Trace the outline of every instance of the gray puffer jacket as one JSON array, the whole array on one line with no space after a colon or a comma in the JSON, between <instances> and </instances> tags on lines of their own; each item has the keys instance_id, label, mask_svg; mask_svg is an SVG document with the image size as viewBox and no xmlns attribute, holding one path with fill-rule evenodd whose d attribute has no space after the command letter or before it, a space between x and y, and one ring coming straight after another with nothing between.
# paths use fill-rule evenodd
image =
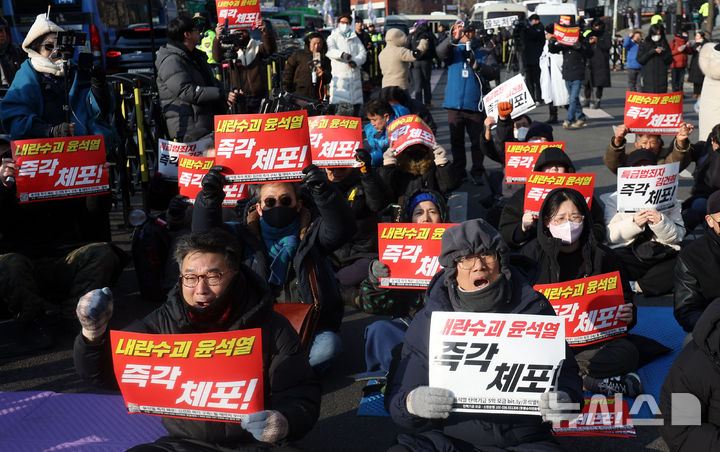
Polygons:
<instances>
[{"instance_id":1,"label":"gray puffer jacket","mask_svg":"<svg viewBox=\"0 0 720 452\"><path fill-rule=\"evenodd\" d=\"M183 142L197 141L213 132L213 119L215 114L222 114L225 110L227 96L219 81L215 79L209 66L205 61L207 57L204 53L196 49L191 52L181 44L169 43L158 51L155 64L157 68L157 83L160 101L167 124L169 136Z\"/></svg>"}]
</instances>

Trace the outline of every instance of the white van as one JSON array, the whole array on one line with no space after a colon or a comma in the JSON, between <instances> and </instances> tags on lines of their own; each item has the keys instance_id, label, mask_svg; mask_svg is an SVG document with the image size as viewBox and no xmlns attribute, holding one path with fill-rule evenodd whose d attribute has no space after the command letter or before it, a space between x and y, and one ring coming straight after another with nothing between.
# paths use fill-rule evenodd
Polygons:
<instances>
[{"instance_id":1,"label":"white van","mask_svg":"<svg viewBox=\"0 0 720 452\"><path fill-rule=\"evenodd\" d=\"M527 9L523 4L517 3L499 3L487 4L478 9L475 9L471 18L471 21L484 23L485 20L490 19L496 19L511 16L516 16L521 21L526 19L527 15Z\"/></svg>"},{"instance_id":2,"label":"white van","mask_svg":"<svg viewBox=\"0 0 720 452\"><path fill-rule=\"evenodd\" d=\"M535 14L539 15L541 23L545 26L551 24L560 22L560 16L570 16L572 25L576 25L578 22L578 13L576 5L572 3L540 3L535 9Z\"/></svg>"}]
</instances>

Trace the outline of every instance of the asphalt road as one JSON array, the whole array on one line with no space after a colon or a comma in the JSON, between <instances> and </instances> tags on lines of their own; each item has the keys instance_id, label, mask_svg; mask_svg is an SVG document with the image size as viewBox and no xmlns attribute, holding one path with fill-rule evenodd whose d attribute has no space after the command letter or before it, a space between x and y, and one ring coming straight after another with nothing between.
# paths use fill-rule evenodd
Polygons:
<instances>
[{"instance_id":1,"label":"asphalt road","mask_svg":"<svg viewBox=\"0 0 720 452\"><path fill-rule=\"evenodd\" d=\"M359 417L355 414L361 395L362 383L354 382L353 375L364 370L363 335L364 327L377 318L347 307L342 330L344 355L323 379L323 393L321 417L313 431L297 445L310 451L383 451L390 445L397 431L389 418ZM626 81L626 73L620 72L612 75L613 88L606 88L601 110L591 111L588 128L568 131L558 125L554 127L555 140L565 140L567 152L573 160L578 172L591 172L596 174L596 188L602 193L614 191L616 177L602 164L602 156L612 133L612 126L622 122ZM45 352L26 357L0 358L0 391L49 390L59 392L101 392L81 381L74 371L72 360L72 341L76 331L66 328L53 331L57 337L55 347ZM668 450L655 427L639 427L637 438L628 439L608 438L563 438L559 441L570 451L620 452L642 450ZM139 296L133 268L128 266L114 289L116 302L115 314L112 327L120 327L152 310L154 306L143 303ZM469 192L468 212L482 215L483 210L477 201L487 194L487 186L475 186L467 183L460 189ZM437 107L433 112L439 127L437 140L449 150L449 140L446 112ZM129 231L114 226L113 234L115 243L129 251ZM672 297L646 298L638 296L635 301L640 305L672 305ZM434 105L441 105L445 87L445 77L441 75L434 92ZM692 111L693 100L686 97L685 110L687 120L697 124L697 115ZM545 120L548 115L547 107L542 106L529 114L535 120ZM680 199L689 194L692 179L681 179ZM120 224L120 212L112 212L114 225ZM0 323L0 344L3 343L4 325ZM488 161L487 168L499 168L496 164ZM692 137L694 142L698 139L696 131ZM692 92L688 84L684 92ZM566 111L560 110L561 119Z\"/></svg>"}]
</instances>

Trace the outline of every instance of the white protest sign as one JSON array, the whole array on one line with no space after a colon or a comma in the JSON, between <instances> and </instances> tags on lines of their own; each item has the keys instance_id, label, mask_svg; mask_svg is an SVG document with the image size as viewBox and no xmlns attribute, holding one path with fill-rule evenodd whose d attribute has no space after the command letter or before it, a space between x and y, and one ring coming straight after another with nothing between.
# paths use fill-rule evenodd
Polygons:
<instances>
[{"instance_id":1,"label":"white protest sign","mask_svg":"<svg viewBox=\"0 0 720 452\"><path fill-rule=\"evenodd\" d=\"M555 389L556 375L565 356L565 319L553 316L485 313L449 312L433 312L429 340L429 386L450 389L456 397L451 411L503 414L516 414L539 415L538 404L541 394Z\"/></svg>"},{"instance_id":2,"label":"white protest sign","mask_svg":"<svg viewBox=\"0 0 720 452\"><path fill-rule=\"evenodd\" d=\"M183 143L159 139L158 144L159 154L158 171L163 177L173 180L178 180L178 160L180 155L194 157L202 157L207 149L213 146L213 141L209 139L202 140L189 143Z\"/></svg>"},{"instance_id":3,"label":"white protest sign","mask_svg":"<svg viewBox=\"0 0 720 452\"><path fill-rule=\"evenodd\" d=\"M526 85L522 74L518 74L495 88L486 95L483 100L487 116L492 116L497 120L498 116L497 103L504 101L509 101L513 106L513 110L510 117L515 118L520 115L529 112L535 108L535 103Z\"/></svg>"},{"instance_id":4,"label":"white protest sign","mask_svg":"<svg viewBox=\"0 0 720 452\"><path fill-rule=\"evenodd\" d=\"M514 22L518 20L517 14L512 16L501 17L495 18L487 19L483 21L484 28L485 30L498 28L505 27L509 27L513 26Z\"/></svg>"},{"instance_id":5,"label":"white protest sign","mask_svg":"<svg viewBox=\"0 0 720 452\"><path fill-rule=\"evenodd\" d=\"M649 209L664 210L674 207L677 200L679 161L661 165L617 168L617 211L623 213L631 213Z\"/></svg>"}]
</instances>

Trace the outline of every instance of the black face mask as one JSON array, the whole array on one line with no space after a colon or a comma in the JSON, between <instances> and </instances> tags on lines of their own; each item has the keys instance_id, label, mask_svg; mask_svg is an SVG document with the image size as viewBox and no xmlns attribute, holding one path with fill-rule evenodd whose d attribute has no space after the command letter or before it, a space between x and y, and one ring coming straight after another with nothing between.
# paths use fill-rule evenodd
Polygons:
<instances>
[{"instance_id":1,"label":"black face mask","mask_svg":"<svg viewBox=\"0 0 720 452\"><path fill-rule=\"evenodd\" d=\"M262 218L267 222L267 224L275 228L283 228L291 224L298 216L298 212L296 207L277 206L267 210L263 210Z\"/></svg>"},{"instance_id":2,"label":"black face mask","mask_svg":"<svg viewBox=\"0 0 720 452\"><path fill-rule=\"evenodd\" d=\"M242 37L238 42L241 49L245 49L247 46L249 42L250 37Z\"/></svg>"},{"instance_id":3,"label":"black face mask","mask_svg":"<svg viewBox=\"0 0 720 452\"><path fill-rule=\"evenodd\" d=\"M504 275L500 274L498 278L486 287L482 289L470 292L464 292L458 287L450 290L450 297L452 306L456 311L471 312L498 312L509 300L511 293L508 289L507 281Z\"/></svg>"}]
</instances>

